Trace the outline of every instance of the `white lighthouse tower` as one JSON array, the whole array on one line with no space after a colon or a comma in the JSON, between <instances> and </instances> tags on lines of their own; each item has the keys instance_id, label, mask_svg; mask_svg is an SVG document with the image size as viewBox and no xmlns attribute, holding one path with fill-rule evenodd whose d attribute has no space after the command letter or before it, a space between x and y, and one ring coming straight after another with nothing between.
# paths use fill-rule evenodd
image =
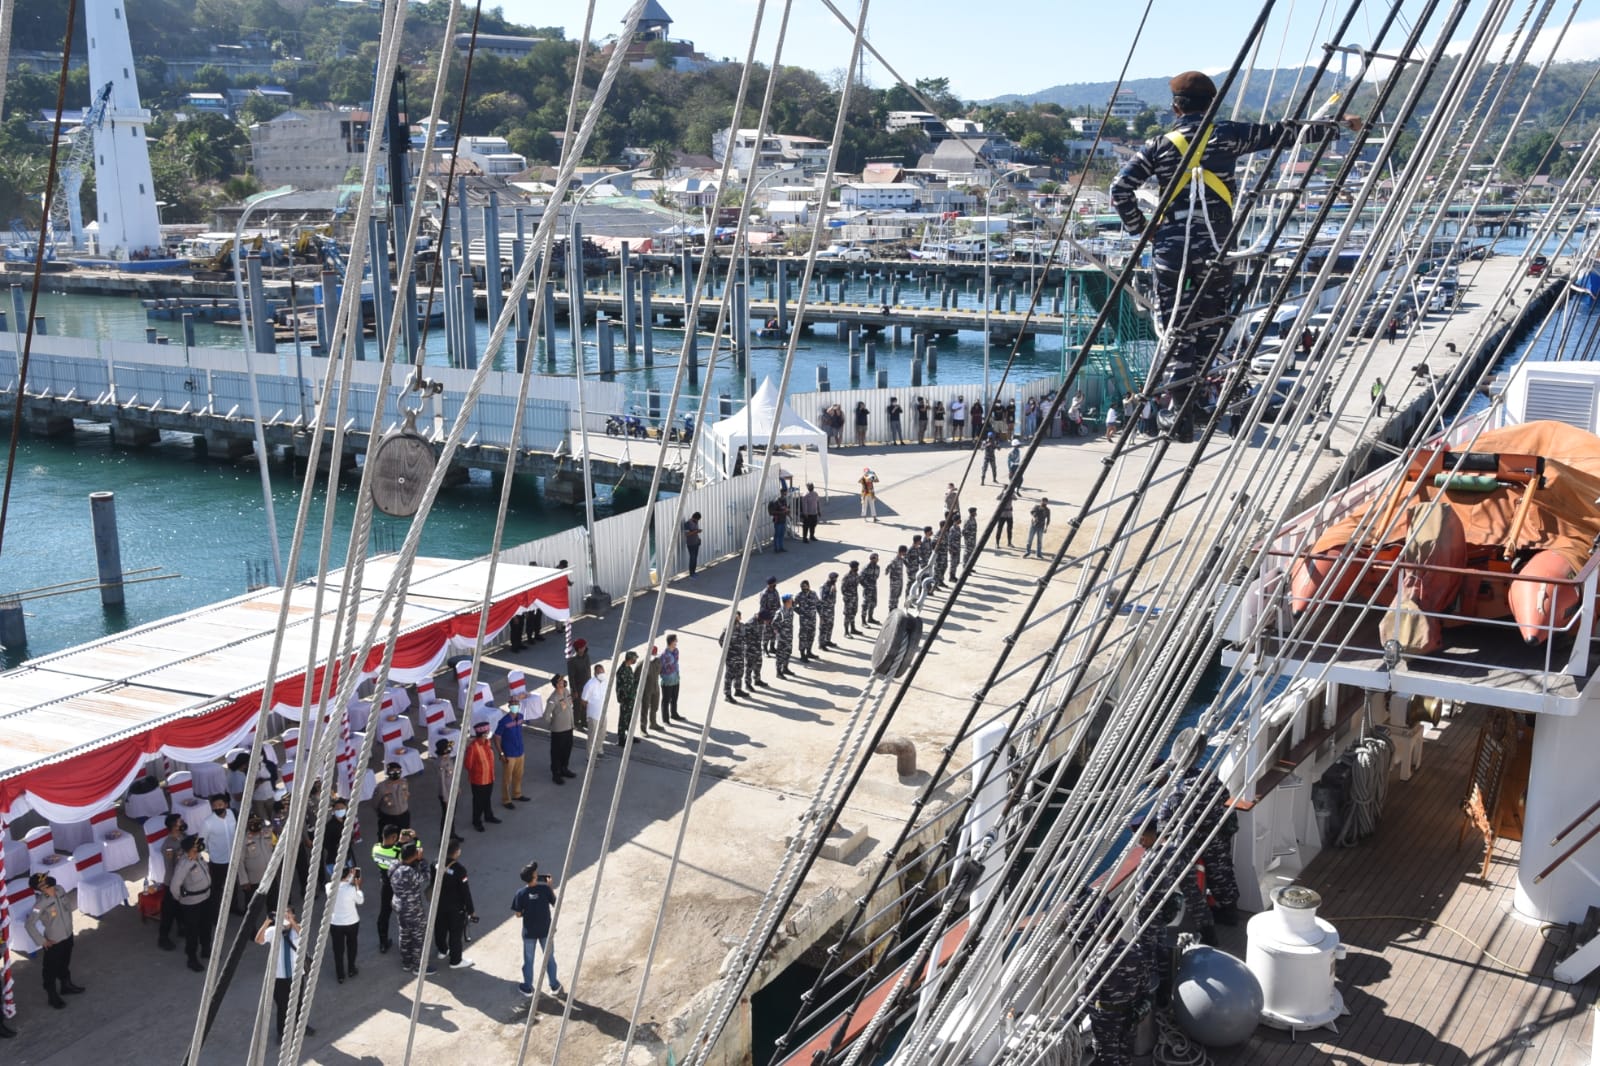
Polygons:
<instances>
[{"instance_id":1,"label":"white lighthouse tower","mask_svg":"<svg viewBox=\"0 0 1600 1066\"><path fill-rule=\"evenodd\" d=\"M90 85L97 90L108 83L113 86L103 121L93 134L99 254L124 259L135 253L159 254L161 239L157 202L146 139L150 113L141 106L123 0L85 0Z\"/></svg>"}]
</instances>

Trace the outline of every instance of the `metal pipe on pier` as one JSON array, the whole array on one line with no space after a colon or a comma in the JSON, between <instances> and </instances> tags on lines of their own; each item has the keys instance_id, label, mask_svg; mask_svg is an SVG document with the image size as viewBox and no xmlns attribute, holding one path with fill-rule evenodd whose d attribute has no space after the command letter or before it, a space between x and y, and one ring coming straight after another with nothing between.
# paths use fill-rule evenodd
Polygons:
<instances>
[{"instance_id":1,"label":"metal pipe on pier","mask_svg":"<svg viewBox=\"0 0 1600 1066\"><path fill-rule=\"evenodd\" d=\"M652 305L654 282L654 274L648 270L642 270L639 277L640 297L640 331L643 350L643 362L645 367L654 367L653 331L654 323L654 314Z\"/></svg>"},{"instance_id":2,"label":"metal pipe on pier","mask_svg":"<svg viewBox=\"0 0 1600 1066\"><path fill-rule=\"evenodd\" d=\"M274 354L276 350L275 337L262 283L262 262L259 253L252 253L245 258L248 300L248 311L250 315L255 353Z\"/></svg>"},{"instance_id":3,"label":"metal pipe on pier","mask_svg":"<svg viewBox=\"0 0 1600 1066\"><path fill-rule=\"evenodd\" d=\"M518 373L522 373L525 367L531 335L531 310L527 288L517 299L516 317L515 364ZM517 216L518 234L512 241L512 271L514 277L520 277L526 253L525 239L522 234L522 217L520 207Z\"/></svg>"},{"instance_id":4,"label":"metal pipe on pier","mask_svg":"<svg viewBox=\"0 0 1600 1066\"><path fill-rule=\"evenodd\" d=\"M14 653L22 651L27 645L25 613L21 601L14 598L0 599L0 647Z\"/></svg>"},{"instance_id":5,"label":"metal pipe on pier","mask_svg":"<svg viewBox=\"0 0 1600 1066\"><path fill-rule=\"evenodd\" d=\"M476 344L475 286L469 260L464 255L460 267L460 284L461 320L460 330L464 366L468 369L475 369L478 364L478 354Z\"/></svg>"},{"instance_id":6,"label":"metal pipe on pier","mask_svg":"<svg viewBox=\"0 0 1600 1066\"><path fill-rule=\"evenodd\" d=\"M575 366L585 365L583 347L584 298L584 285L583 230L580 222L573 221L570 227L569 246L567 251L569 298L569 323Z\"/></svg>"},{"instance_id":7,"label":"metal pipe on pier","mask_svg":"<svg viewBox=\"0 0 1600 1066\"><path fill-rule=\"evenodd\" d=\"M874 340L869 338L865 341L863 346L865 358L865 364L868 374L877 372L876 361L876 345Z\"/></svg>"},{"instance_id":8,"label":"metal pipe on pier","mask_svg":"<svg viewBox=\"0 0 1600 1066\"><path fill-rule=\"evenodd\" d=\"M924 355L926 366L930 375L937 374L937 363L938 357L936 344L930 340L925 346Z\"/></svg>"},{"instance_id":9,"label":"metal pipe on pier","mask_svg":"<svg viewBox=\"0 0 1600 1066\"><path fill-rule=\"evenodd\" d=\"M742 371L748 366L748 341L749 340L747 294L745 283L741 281L734 284L732 315L732 344L735 366Z\"/></svg>"},{"instance_id":10,"label":"metal pipe on pier","mask_svg":"<svg viewBox=\"0 0 1600 1066\"><path fill-rule=\"evenodd\" d=\"M876 371L876 387L881 390L889 389L889 376L887 368Z\"/></svg>"},{"instance_id":11,"label":"metal pipe on pier","mask_svg":"<svg viewBox=\"0 0 1600 1066\"><path fill-rule=\"evenodd\" d=\"M779 259L776 266L777 288L777 298L776 315L778 334L780 339L787 337L788 331L788 310L787 305L789 290L786 263L784 259Z\"/></svg>"},{"instance_id":12,"label":"metal pipe on pier","mask_svg":"<svg viewBox=\"0 0 1600 1066\"><path fill-rule=\"evenodd\" d=\"M374 328L380 361L382 357L394 311L394 295L390 286L388 225L385 220L373 216L371 220L371 269L373 289Z\"/></svg>"},{"instance_id":13,"label":"metal pipe on pier","mask_svg":"<svg viewBox=\"0 0 1600 1066\"><path fill-rule=\"evenodd\" d=\"M491 324L498 321L503 302L498 202L497 192L489 191L487 203L483 210L486 273L485 280L488 320ZM463 253L468 259L470 268L470 257Z\"/></svg>"},{"instance_id":14,"label":"metal pipe on pier","mask_svg":"<svg viewBox=\"0 0 1600 1066\"><path fill-rule=\"evenodd\" d=\"M596 321L598 367L601 380L610 382L615 380L615 361L614 338L611 319L603 313L598 313Z\"/></svg>"},{"instance_id":15,"label":"metal pipe on pier","mask_svg":"<svg viewBox=\"0 0 1600 1066\"><path fill-rule=\"evenodd\" d=\"M89 497L97 567L102 603L104 607L118 607L124 604L123 575L113 492L106 491L92 492Z\"/></svg>"},{"instance_id":16,"label":"metal pipe on pier","mask_svg":"<svg viewBox=\"0 0 1600 1066\"><path fill-rule=\"evenodd\" d=\"M620 272L619 276L622 301L622 319L625 349L630 362L638 357L638 330L635 285L636 271L633 265L628 244L623 241L619 254Z\"/></svg>"},{"instance_id":17,"label":"metal pipe on pier","mask_svg":"<svg viewBox=\"0 0 1600 1066\"><path fill-rule=\"evenodd\" d=\"M698 353L698 337L695 323L685 320L686 357L688 361L687 370L688 380L691 388L698 389L700 381Z\"/></svg>"},{"instance_id":18,"label":"metal pipe on pier","mask_svg":"<svg viewBox=\"0 0 1600 1066\"><path fill-rule=\"evenodd\" d=\"M543 314L542 312L543 346L548 370L553 373L556 365L556 352L555 329L556 319L555 296L555 285L553 280L547 280L544 285ZM535 273L539 273L537 267Z\"/></svg>"}]
</instances>

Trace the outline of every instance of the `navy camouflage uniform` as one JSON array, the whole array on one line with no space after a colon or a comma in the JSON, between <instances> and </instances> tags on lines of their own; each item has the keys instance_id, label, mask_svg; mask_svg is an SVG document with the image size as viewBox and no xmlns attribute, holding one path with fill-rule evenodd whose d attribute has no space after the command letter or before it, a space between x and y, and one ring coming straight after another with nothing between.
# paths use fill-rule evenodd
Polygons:
<instances>
[{"instance_id":1,"label":"navy camouflage uniform","mask_svg":"<svg viewBox=\"0 0 1600 1066\"><path fill-rule=\"evenodd\" d=\"M1136 190L1153 179L1170 199L1154 221L1151 252L1158 322L1170 354L1165 365L1165 381L1179 405L1201 375L1230 324L1234 269L1226 256L1237 186L1234 172L1239 156L1293 143L1301 126L1284 123L1258 124L1218 120L1204 132L1201 112L1180 115L1172 132L1150 140L1126 162L1109 189L1111 199L1127 233L1140 234L1149 224L1135 197ZM1175 177L1190 145L1204 141L1190 165L1196 168L1173 193ZM1337 134L1337 122L1310 123L1325 128L1324 138Z\"/></svg>"},{"instance_id":2,"label":"navy camouflage uniform","mask_svg":"<svg viewBox=\"0 0 1600 1066\"><path fill-rule=\"evenodd\" d=\"M398 941L402 965L407 969L415 972L423 958L427 932L426 927L428 900L430 885L428 871L421 862L411 863L396 862L390 872L395 916L398 924Z\"/></svg>"},{"instance_id":3,"label":"navy camouflage uniform","mask_svg":"<svg viewBox=\"0 0 1600 1066\"><path fill-rule=\"evenodd\" d=\"M778 614L770 627L775 643L776 671L779 677L790 676L790 664L793 652L793 642L795 614L792 608L792 600Z\"/></svg>"},{"instance_id":4,"label":"navy camouflage uniform","mask_svg":"<svg viewBox=\"0 0 1600 1066\"><path fill-rule=\"evenodd\" d=\"M758 617L745 624L742 635L744 648L745 688L753 693L754 687L767 687L761 676L764 654L764 646L770 633L771 626Z\"/></svg>"},{"instance_id":5,"label":"navy camouflage uniform","mask_svg":"<svg viewBox=\"0 0 1600 1066\"><path fill-rule=\"evenodd\" d=\"M889 585L889 609L893 610L901 607L905 576L909 553L896 554L885 567Z\"/></svg>"},{"instance_id":6,"label":"navy camouflage uniform","mask_svg":"<svg viewBox=\"0 0 1600 1066\"><path fill-rule=\"evenodd\" d=\"M843 618L845 634L860 633L856 623L860 586L860 577L857 565L852 563L851 569L845 574L840 586L840 591L844 612Z\"/></svg>"},{"instance_id":7,"label":"navy camouflage uniform","mask_svg":"<svg viewBox=\"0 0 1600 1066\"><path fill-rule=\"evenodd\" d=\"M1201 923L1201 929L1214 921L1205 904L1204 895L1208 893L1230 918L1240 897L1232 856L1233 836L1237 828L1237 821L1228 805L1230 797L1224 785L1213 776L1200 786L1203 791L1202 802L1179 817L1186 796L1199 780L1199 768L1190 768L1161 807L1160 818L1163 824L1180 819L1180 826L1174 830L1187 836L1193 831L1195 841L1216 831L1201 853L1206 883L1204 894L1196 884L1194 896L1199 897L1200 909L1196 911L1186 892L1186 916Z\"/></svg>"},{"instance_id":8,"label":"navy camouflage uniform","mask_svg":"<svg viewBox=\"0 0 1600 1066\"><path fill-rule=\"evenodd\" d=\"M949 557L949 579L952 583L957 580L962 552L962 538L961 527L958 520L959 515L953 515L949 523L946 538Z\"/></svg>"},{"instance_id":9,"label":"navy camouflage uniform","mask_svg":"<svg viewBox=\"0 0 1600 1066\"><path fill-rule=\"evenodd\" d=\"M907 576L909 580L914 581L927 563L927 555L922 535L918 534L913 537L913 541L906 555Z\"/></svg>"},{"instance_id":10,"label":"navy camouflage uniform","mask_svg":"<svg viewBox=\"0 0 1600 1066\"><path fill-rule=\"evenodd\" d=\"M769 583L760 595L758 603L758 617L769 625L763 634L763 645L768 652L772 651L774 646L774 639L770 629L770 623L774 620L781 609L781 602L780 595L775 584Z\"/></svg>"},{"instance_id":11,"label":"navy camouflage uniform","mask_svg":"<svg viewBox=\"0 0 1600 1066\"><path fill-rule=\"evenodd\" d=\"M976 553L978 534L978 522L975 508L970 510L967 518L962 528L962 533L966 556L970 565Z\"/></svg>"},{"instance_id":12,"label":"navy camouflage uniform","mask_svg":"<svg viewBox=\"0 0 1600 1066\"><path fill-rule=\"evenodd\" d=\"M934 534L933 561L933 574L935 581L934 585L936 589L944 587L944 575L948 567L948 542L946 525L942 522L939 531Z\"/></svg>"},{"instance_id":13,"label":"navy camouflage uniform","mask_svg":"<svg viewBox=\"0 0 1600 1066\"><path fill-rule=\"evenodd\" d=\"M1134 1043L1139 1021L1149 1008L1147 959L1144 951L1138 943L1126 948L1124 942L1113 939L1092 949L1090 960L1090 987L1098 986L1090 1003L1088 1013L1095 1050L1094 1061L1097 1066L1130 1066L1134 1060Z\"/></svg>"},{"instance_id":14,"label":"navy camouflage uniform","mask_svg":"<svg viewBox=\"0 0 1600 1066\"><path fill-rule=\"evenodd\" d=\"M813 658L813 647L817 631L817 618L821 605L817 592L804 587L796 597L794 603L794 610L799 622L799 647L801 659L806 660Z\"/></svg>"},{"instance_id":15,"label":"navy camouflage uniform","mask_svg":"<svg viewBox=\"0 0 1600 1066\"><path fill-rule=\"evenodd\" d=\"M835 575L830 574L818 594L819 606L819 648L824 649L834 646L832 639L835 617L838 583Z\"/></svg>"},{"instance_id":16,"label":"navy camouflage uniform","mask_svg":"<svg viewBox=\"0 0 1600 1066\"><path fill-rule=\"evenodd\" d=\"M721 640L724 647L725 667L723 683L725 697L731 699L737 695L744 696L743 687L744 668L743 627L737 616Z\"/></svg>"},{"instance_id":17,"label":"navy camouflage uniform","mask_svg":"<svg viewBox=\"0 0 1600 1066\"><path fill-rule=\"evenodd\" d=\"M880 567L874 556L860 572L860 587L862 622L877 624L876 613L878 599L877 584L880 574Z\"/></svg>"}]
</instances>

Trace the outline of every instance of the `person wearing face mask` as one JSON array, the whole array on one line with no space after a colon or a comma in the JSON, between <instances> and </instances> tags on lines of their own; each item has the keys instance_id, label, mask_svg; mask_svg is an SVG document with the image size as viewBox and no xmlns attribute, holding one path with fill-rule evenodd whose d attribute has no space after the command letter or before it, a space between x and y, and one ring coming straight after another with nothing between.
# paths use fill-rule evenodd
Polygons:
<instances>
[{"instance_id":1,"label":"person wearing face mask","mask_svg":"<svg viewBox=\"0 0 1600 1066\"><path fill-rule=\"evenodd\" d=\"M292 909L286 909L281 923L275 915L269 913L254 939L256 943L266 946L274 956L274 1012L276 1040L282 1042L286 1025L288 1006L301 945L301 928ZM315 1035L316 1029L308 1023L305 1027L305 1035Z\"/></svg>"},{"instance_id":2,"label":"person wearing face mask","mask_svg":"<svg viewBox=\"0 0 1600 1066\"><path fill-rule=\"evenodd\" d=\"M322 878L321 883L325 886L337 880L339 847L345 824L349 816L349 801L343 796L333 796L330 807L330 817L324 829L321 859ZM354 854L347 854L343 867L347 868L355 864Z\"/></svg>"},{"instance_id":3,"label":"person wearing face mask","mask_svg":"<svg viewBox=\"0 0 1600 1066\"><path fill-rule=\"evenodd\" d=\"M411 818L409 808L409 786L404 778L401 764L391 761L386 767L385 779L376 785L372 799L377 815L377 821L380 832L386 825L393 824L403 829L411 826Z\"/></svg>"},{"instance_id":4,"label":"person wearing face mask","mask_svg":"<svg viewBox=\"0 0 1600 1066\"><path fill-rule=\"evenodd\" d=\"M371 853L373 861L380 871L380 903L377 918L377 930L380 954L390 951L390 926L393 909L393 893L390 877L391 871L400 858L400 829L392 824L381 829L380 842L372 847Z\"/></svg>"},{"instance_id":5,"label":"person wearing face mask","mask_svg":"<svg viewBox=\"0 0 1600 1066\"><path fill-rule=\"evenodd\" d=\"M67 1006L60 994L78 994L86 990L72 981L70 967L73 948L72 903L53 877L43 874L33 874L29 882L35 893L35 903L25 922L28 932L42 948L42 977L50 1005L58 1009Z\"/></svg>"},{"instance_id":6,"label":"person wearing face mask","mask_svg":"<svg viewBox=\"0 0 1600 1066\"><path fill-rule=\"evenodd\" d=\"M172 938L173 929L180 924L180 909L176 898L174 876L183 854L181 844L184 837L188 835L188 827L180 815L173 813L167 815L164 820L166 835L161 844L161 852L165 873L163 884L166 890L162 902L162 909L158 935L158 946L163 950L175 950L176 945Z\"/></svg>"},{"instance_id":7,"label":"person wearing face mask","mask_svg":"<svg viewBox=\"0 0 1600 1066\"><path fill-rule=\"evenodd\" d=\"M490 738L492 728L489 722L480 722L474 726L474 736L464 754L464 765L471 790L473 827L482 833L486 822L497 823L502 820L492 813L492 797L495 773L494 754Z\"/></svg>"},{"instance_id":8,"label":"person wearing face mask","mask_svg":"<svg viewBox=\"0 0 1600 1066\"><path fill-rule=\"evenodd\" d=\"M249 898L262 883L273 851L273 842L260 815L252 813L247 819L243 846L240 860L241 866L238 878L235 913L243 913Z\"/></svg>"},{"instance_id":9,"label":"person wearing face mask","mask_svg":"<svg viewBox=\"0 0 1600 1066\"><path fill-rule=\"evenodd\" d=\"M221 892L226 880L238 823L236 817L230 808L228 796L222 792L210 797L211 814L203 821L199 831L204 840L210 863L210 870L215 892Z\"/></svg>"},{"instance_id":10,"label":"person wearing face mask","mask_svg":"<svg viewBox=\"0 0 1600 1066\"><path fill-rule=\"evenodd\" d=\"M172 882L177 898L189 970L202 973L206 969L200 958L210 956L213 927L211 902L213 881L211 867L202 856L203 840L192 833L181 840L181 854Z\"/></svg>"},{"instance_id":11,"label":"person wearing face mask","mask_svg":"<svg viewBox=\"0 0 1600 1066\"><path fill-rule=\"evenodd\" d=\"M344 983L347 974L353 977L359 973L356 962L359 925L360 921L358 907L364 902L360 867L350 866L344 870L340 878L327 886L326 891L331 901L332 911L330 922L332 941L331 946L338 983Z\"/></svg>"}]
</instances>

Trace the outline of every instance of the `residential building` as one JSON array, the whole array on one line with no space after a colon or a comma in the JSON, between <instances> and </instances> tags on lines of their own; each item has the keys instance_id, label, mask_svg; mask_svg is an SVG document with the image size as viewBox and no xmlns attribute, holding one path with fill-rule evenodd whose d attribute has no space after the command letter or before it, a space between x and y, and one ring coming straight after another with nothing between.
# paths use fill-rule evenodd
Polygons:
<instances>
[{"instance_id":1,"label":"residential building","mask_svg":"<svg viewBox=\"0 0 1600 1066\"><path fill-rule=\"evenodd\" d=\"M717 163L723 162L732 153L732 170L741 177L745 176L753 166L758 170L777 169L785 165L785 154L783 142L776 136L771 135L758 139L756 130L723 128L713 133L712 154Z\"/></svg>"},{"instance_id":2,"label":"residential building","mask_svg":"<svg viewBox=\"0 0 1600 1066\"><path fill-rule=\"evenodd\" d=\"M673 39L670 35L672 19L657 0L647 0L637 31L630 41L615 40L605 46L599 53L600 59L607 59L618 46L625 48L626 63L638 69L651 69L663 64L680 72L698 71L727 62L713 60L697 51L692 41Z\"/></svg>"},{"instance_id":3,"label":"residential building","mask_svg":"<svg viewBox=\"0 0 1600 1066\"><path fill-rule=\"evenodd\" d=\"M832 146L827 142L817 138L795 135L779 134L775 136L781 145L784 159L797 167L811 169L824 169L827 165Z\"/></svg>"},{"instance_id":4,"label":"residential building","mask_svg":"<svg viewBox=\"0 0 1600 1066\"><path fill-rule=\"evenodd\" d=\"M839 202L842 207L860 210L912 210L917 203L919 190L915 185L903 183L893 184L851 182L841 184L839 188Z\"/></svg>"},{"instance_id":5,"label":"residential building","mask_svg":"<svg viewBox=\"0 0 1600 1066\"><path fill-rule=\"evenodd\" d=\"M364 111L336 111L305 109L287 111L270 120L253 124L249 130L252 153L252 170L263 186L291 185L301 189L330 188L342 183L350 169L361 165L368 138L370 115Z\"/></svg>"},{"instance_id":6,"label":"residential building","mask_svg":"<svg viewBox=\"0 0 1600 1066\"><path fill-rule=\"evenodd\" d=\"M511 61L517 61L529 55L538 44L542 43L543 38L479 33L476 38L476 54L487 54ZM469 33L458 33L454 38L456 51L463 56L473 49L473 35Z\"/></svg>"},{"instance_id":7,"label":"residential building","mask_svg":"<svg viewBox=\"0 0 1600 1066\"><path fill-rule=\"evenodd\" d=\"M1111 118L1126 121L1130 120L1146 109L1148 105L1135 93L1131 90L1123 89L1116 93L1107 111L1107 116Z\"/></svg>"},{"instance_id":8,"label":"residential building","mask_svg":"<svg viewBox=\"0 0 1600 1066\"><path fill-rule=\"evenodd\" d=\"M1071 116L1066 121L1069 127L1075 132L1085 137L1094 138L1099 134L1102 123L1101 118L1086 116Z\"/></svg>"},{"instance_id":9,"label":"residential building","mask_svg":"<svg viewBox=\"0 0 1600 1066\"><path fill-rule=\"evenodd\" d=\"M226 98L221 93L191 92L185 96L183 107L190 115L203 113L216 114L226 117L231 117L231 109Z\"/></svg>"},{"instance_id":10,"label":"residential building","mask_svg":"<svg viewBox=\"0 0 1600 1066\"><path fill-rule=\"evenodd\" d=\"M512 151L506 138L497 136L469 136L461 139L458 145L458 151L461 157L476 164L485 176L518 174L527 169L527 161L525 157Z\"/></svg>"},{"instance_id":11,"label":"residential building","mask_svg":"<svg viewBox=\"0 0 1600 1066\"><path fill-rule=\"evenodd\" d=\"M885 131L892 133L911 128L919 129L934 141L946 137L946 128L944 122L937 115L923 111L890 111L885 122Z\"/></svg>"}]
</instances>

